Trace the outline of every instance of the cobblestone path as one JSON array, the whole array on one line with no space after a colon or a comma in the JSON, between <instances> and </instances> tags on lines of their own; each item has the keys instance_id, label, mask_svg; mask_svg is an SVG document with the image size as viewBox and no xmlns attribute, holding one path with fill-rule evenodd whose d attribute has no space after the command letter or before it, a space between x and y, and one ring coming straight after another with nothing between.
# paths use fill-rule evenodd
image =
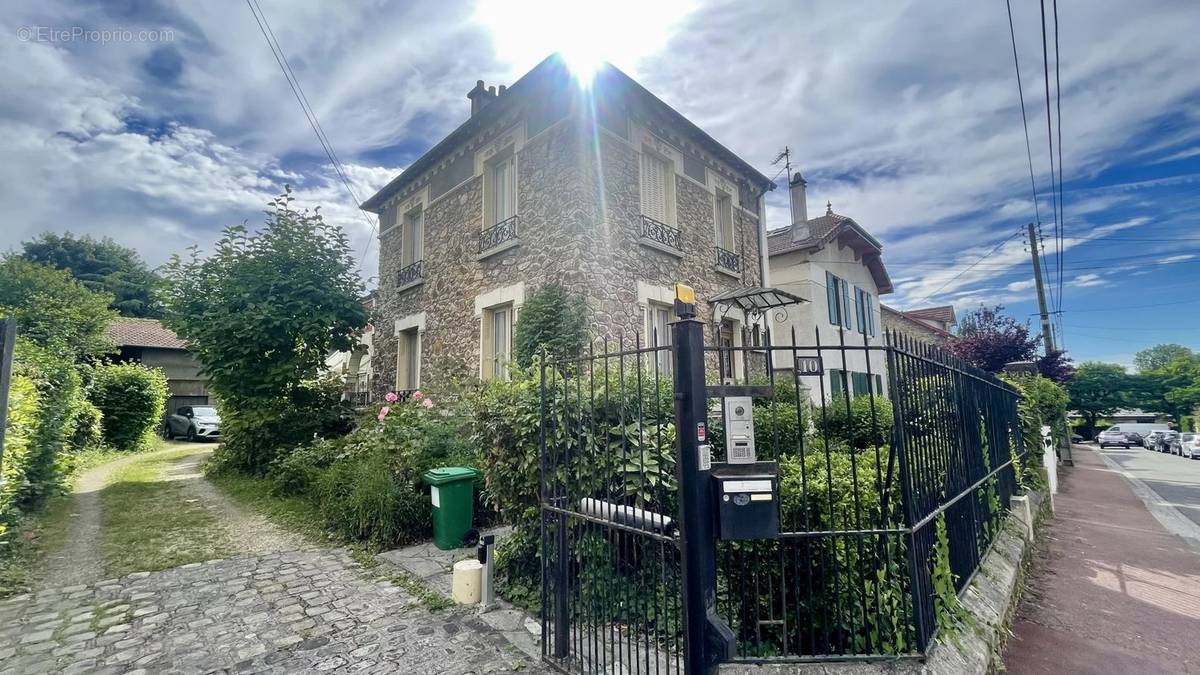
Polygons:
<instances>
[{"instance_id":1,"label":"cobblestone path","mask_svg":"<svg viewBox=\"0 0 1200 675\"><path fill-rule=\"evenodd\" d=\"M309 550L236 557L82 585L44 590L0 601L0 673L82 672L209 673L343 672L436 674L465 673L547 673L465 609L431 613L386 580L373 578L342 550L316 551Z\"/></svg>"}]
</instances>

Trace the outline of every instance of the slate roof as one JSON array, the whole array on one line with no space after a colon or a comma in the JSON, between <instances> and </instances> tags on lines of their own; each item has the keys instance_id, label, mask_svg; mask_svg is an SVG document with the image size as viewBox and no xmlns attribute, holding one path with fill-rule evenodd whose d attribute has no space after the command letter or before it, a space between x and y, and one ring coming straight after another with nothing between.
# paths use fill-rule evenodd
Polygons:
<instances>
[{"instance_id":1,"label":"slate roof","mask_svg":"<svg viewBox=\"0 0 1200 675\"><path fill-rule=\"evenodd\" d=\"M556 53L549 56L511 85L503 95L490 100L485 106L411 164L398 176L360 205L363 210L377 212L390 197L399 192L408 184L420 178L450 152L456 149L476 133L490 125L537 90L538 84L562 75L566 68L560 56ZM735 168L764 191L773 190L775 183L714 139L696 125L613 65L606 62L596 76L597 82L592 89L611 87L616 91L625 91L651 108L664 115L692 140Z\"/></svg>"},{"instance_id":2,"label":"slate roof","mask_svg":"<svg viewBox=\"0 0 1200 675\"><path fill-rule=\"evenodd\" d=\"M109 338L119 347L147 347L169 349L185 349L186 345L174 332L162 325L160 321L152 319L147 319L119 317L109 325Z\"/></svg>"}]
</instances>

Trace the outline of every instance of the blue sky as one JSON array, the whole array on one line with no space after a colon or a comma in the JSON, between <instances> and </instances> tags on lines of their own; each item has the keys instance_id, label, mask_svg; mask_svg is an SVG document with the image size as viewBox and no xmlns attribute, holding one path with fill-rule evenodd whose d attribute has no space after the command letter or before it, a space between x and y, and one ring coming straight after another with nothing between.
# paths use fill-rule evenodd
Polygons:
<instances>
[{"instance_id":1,"label":"blue sky","mask_svg":"<svg viewBox=\"0 0 1200 675\"><path fill-rule=\"evenodd\" d=\"M828 201L879 237L897 291L882 300L899 308L952 301L962 312L981 303L1001 303L1022 319L1035 311L1031 272L1021 236L1002 243L1035 217L1004 2L919 2L671 1L553 2L548 0L327 3L258 0L361 199L370 194L468 116L466 93L477 79L509 84L553 50L586 46L619 66L767 175L777 172L769 163L786 143L808 181L812 216ZM370 226L336 179L244 2L6 2L0 12L0 165L1 250L48 229L111 236L158 264L192 244L209 246L224 225L260 220L262 207L286 183L350 233L367 277L377 268ZM1200 77L1200 5L1186 1L1064 3L1060 15L1065 242L1060 303L1065 343L1073 357L1130 363L1136 350L1165 340L1200 347ZM1038 2L1012 0L1044 233L1053 233ZM788 224L785 189L769 198L769 226Z\"/></svg>"}]
</instances>

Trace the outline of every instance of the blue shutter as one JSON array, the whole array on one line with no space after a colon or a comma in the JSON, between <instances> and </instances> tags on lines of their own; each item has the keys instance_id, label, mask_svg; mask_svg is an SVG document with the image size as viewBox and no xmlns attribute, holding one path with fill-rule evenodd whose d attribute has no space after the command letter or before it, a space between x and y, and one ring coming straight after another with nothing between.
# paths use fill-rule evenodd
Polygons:
<instances>
[{"instance_id":1,"label":"blue shutter","mask_svg":"<svg viewBox=\"0 0 1200 675\"><path fill-rule=\"evenodd\" d=\"M839 302L839 294L837 288L838 279L827 271L826 276L827 301L829 320L832 325L840 325Z\"/></svg>"},{"instance_id":2,"label":"blue shutter","mask_svg":"<svg viewBox=\"0 0 1200 675\"><path fill-rule=\"evenodd\" d=\"M867 322L870 336L873 337L876 335L876 327L874 315L874 304L873 295L865 294L867 310Z\"/></svg>"}]
</instances>

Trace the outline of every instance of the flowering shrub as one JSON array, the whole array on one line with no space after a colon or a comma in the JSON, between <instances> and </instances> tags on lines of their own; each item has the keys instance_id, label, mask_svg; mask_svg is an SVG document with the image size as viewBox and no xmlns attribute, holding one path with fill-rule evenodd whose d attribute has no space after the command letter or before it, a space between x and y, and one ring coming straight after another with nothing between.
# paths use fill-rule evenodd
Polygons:
<instances>
[{"instance_id":1,"label":"flowering shrub","mask_svg":"<svg viewBox=\"0 0 1200 675\"><path fill-rule=\"evenodd\" d=\"M374 417L350 434L337 439L317 441L298 448L273 464L271 470L277 493L304 494L316 502L330 530L348 539L383 546L408 543L428 536L431 524L428 488L421 482L424 472L437 466L469 463L470 451L465 442L465 424L450 411L437 406L433 399L417 391L404 401L395 392L389 392Z\"/></svg>"}]
</instances>

